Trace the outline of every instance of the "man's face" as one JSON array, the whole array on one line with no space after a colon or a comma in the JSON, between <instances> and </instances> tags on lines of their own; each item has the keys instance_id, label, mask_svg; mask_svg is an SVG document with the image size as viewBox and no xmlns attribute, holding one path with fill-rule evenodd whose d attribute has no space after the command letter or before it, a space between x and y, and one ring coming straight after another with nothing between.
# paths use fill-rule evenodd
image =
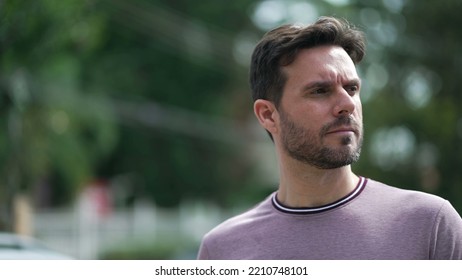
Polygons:
<instances>
[{"instance_id":1,"label":"man's face","mask_svg":"<svg viewBox=\"0 0 462 280\"><path fill-rule=\"evenodd\" d=\"M311 165L321 169L332 169L348 165L359 159L363 134L361 101L359 96L360 86L360 81L353 62L342 48L335 46L324 46L301 50L293 63L282 69L287 78L279 108L280 141L285 152L294 159Z\"/></svg>"}]
</instances>

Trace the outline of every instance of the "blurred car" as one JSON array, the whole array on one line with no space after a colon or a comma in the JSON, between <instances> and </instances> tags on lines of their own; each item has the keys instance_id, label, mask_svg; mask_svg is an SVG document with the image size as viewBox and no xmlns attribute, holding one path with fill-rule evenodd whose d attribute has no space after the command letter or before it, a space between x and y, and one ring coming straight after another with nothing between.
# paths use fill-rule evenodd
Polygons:
<instances>
[{"instance_id":1,"label":"blurred car","mask_svg":"<svg viewBox=\"0 0 462 280\"><path fill-rule=\"evenodd\" d=\"M0 232L0 259L5 260L64 260L68 260L72 259L71 257L54 251L48 248L39 241L31 237L22 236L12 233Z\"/></svg>"}]
</instances>

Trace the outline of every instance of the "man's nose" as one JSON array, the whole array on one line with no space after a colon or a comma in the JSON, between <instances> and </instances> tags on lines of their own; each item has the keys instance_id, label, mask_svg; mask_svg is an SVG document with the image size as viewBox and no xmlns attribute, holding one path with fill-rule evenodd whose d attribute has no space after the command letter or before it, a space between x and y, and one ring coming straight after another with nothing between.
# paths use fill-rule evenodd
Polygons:
<instances>
[{"instance_id":1,"label":"man's nose","mask_svg":"<svg viewBox=\"0 0 462 280\"><path fill-rule=\"evenodd\" d=\"M352 115L356 108L355 98L356 92L355 95L350 95L350 93L346 90L342 88L343 89L339 89L336 95L335 100L334 112L333 112L336 117L339 117L345 115Z\"/></svg>"}]
</instances>

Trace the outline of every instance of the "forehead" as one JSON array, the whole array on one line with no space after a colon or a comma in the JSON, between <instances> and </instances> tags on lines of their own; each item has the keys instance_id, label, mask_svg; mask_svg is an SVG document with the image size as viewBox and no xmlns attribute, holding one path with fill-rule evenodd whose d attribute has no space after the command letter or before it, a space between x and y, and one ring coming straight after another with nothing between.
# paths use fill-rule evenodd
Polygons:
<instances>
[{"instance_id":1,"label":"forehead","mask_svg":"<svg viewBox=\"0 0 462 280\"><path fill-rule=\"evenodd\" d=\"M291 78L314 79L343 79L357 79L358 77L354 63L344 49L338 46L332 46L322 46L300 50L292 63L286 66L282 67L284 73L289 81Z\"/></svg>"}]
</instances>

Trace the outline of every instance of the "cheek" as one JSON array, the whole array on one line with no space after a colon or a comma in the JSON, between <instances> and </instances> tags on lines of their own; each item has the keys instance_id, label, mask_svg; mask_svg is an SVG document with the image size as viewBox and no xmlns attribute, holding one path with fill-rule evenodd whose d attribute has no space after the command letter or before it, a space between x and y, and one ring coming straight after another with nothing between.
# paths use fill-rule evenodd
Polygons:
<instances>
[{"instance_id":1,"label":"cheek","mask_svg":"<svg viewBox=\"0 0 462 280\"><path fill-rule=\"evenodd\" d=\"M361 120L362 118L362 104L360 100L358 100L356 104L355 115L357 115Z\"/></svg>"}]
</instances>

